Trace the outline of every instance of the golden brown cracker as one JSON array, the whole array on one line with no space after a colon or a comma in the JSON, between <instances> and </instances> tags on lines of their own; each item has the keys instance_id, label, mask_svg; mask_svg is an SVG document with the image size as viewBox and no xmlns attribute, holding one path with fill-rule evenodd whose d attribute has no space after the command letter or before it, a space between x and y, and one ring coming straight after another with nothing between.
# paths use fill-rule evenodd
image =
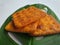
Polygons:
<instances>
[{"instance_id":1,"label":"golden brown cracker","mask_svg":"<svg viewBox=\"0 0 60 45\"><path fill-rule=\"evenodd\" d=\"M25 26L37 20L41 17L44 17L46 13L37 8L33 6L31 6L26 9L24 9L13 14L12 17L13 20L16 27L20 28Z\"/></svg>"},{"instance_id":2,"label":"golden brown cracker","mask_svg":"<svg viewBox=\"0 0 60 45\"><path fill-rule=\"evenodd\" d=\"M50 15L49 15L41 10L36 8L37 7L32 6L28 8L17 12L15 14L14 13L12 17L13 21L14 22L11 22L4 28L8 31L15 32L28 33L29 35L36 36L40 36L52 34L60 33L60 24L55 20L57 19L55 19ZM15 28L14 26L15 24ZM13 24L14 24L14 25L13 26ZM17 28L16 29L16 27L17 27Z\"/></svg>"},{"instance_id":3,"label":"golden brown cracker","mask_svg":"<svg viewBox=\"0 0 60 45\"><path fill-rule=\"evenodd\" d=\"M34 30L36 29L38 22L33 23L26 26L22 28L16 28L13 23L12 21L8 23L5 28L7 30L5 31L17 32L26 33L30 33Z\"/></svg>"},{"instance_id":4,"label":"golden brown cracker","mask_svg":"<svg viewBox=\"0 0 60 45\"><path fill-rule=\"evenodd\" d=\"M60 33L60 25L51 15L47 15L43 18L40 18L40 21L38 25L36 30L35 30L30 34L33 36L40 36L52 34Z\"/></svg>"}]
</instances>

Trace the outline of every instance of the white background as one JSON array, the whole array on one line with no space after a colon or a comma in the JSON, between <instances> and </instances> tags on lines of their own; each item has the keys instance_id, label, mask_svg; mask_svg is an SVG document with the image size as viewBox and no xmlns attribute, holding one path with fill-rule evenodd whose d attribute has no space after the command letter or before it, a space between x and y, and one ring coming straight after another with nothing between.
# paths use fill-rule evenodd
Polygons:
<instances>
[{"instance_id":1,"label":"white background","mask_svg":"<svg viewBox=\"0 0 60 45\"><path fill-rule=\"evenodd\" d=\"M60 5L60 0L0 0L0 28L4 21L6 20L6 18L19 8L28 4L42 3L41 4L44 4L51 8L54 11L57 16L60 17L59 13L60 14L60 6L59 6ZM60 18L59 19L60 19Z\"/></svg>"}]
</instances>

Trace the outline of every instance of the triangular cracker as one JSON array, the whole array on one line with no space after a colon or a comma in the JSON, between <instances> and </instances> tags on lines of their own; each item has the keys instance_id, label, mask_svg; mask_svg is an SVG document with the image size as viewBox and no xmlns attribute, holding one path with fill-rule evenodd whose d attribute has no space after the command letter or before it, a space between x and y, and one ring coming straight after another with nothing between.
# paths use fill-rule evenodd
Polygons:
<instances>
[{"instance_id":1,"label":"triangular cracker","mask_svg":"<svg viewBox=\"0 0 60 45\"><path fill-rule=\"evenodd\" d=\"M47 13L44 12L39 9L36 8L32 6L33 7L30 7L21 11L17 12L16 13L12 15L12 20L14 20L10 22L5 28L7 31L16 32L27 33L33 36L37 36L46 35L53 34L60 33L60 25L52 16L47 14Z\"/></svg>"},{"instance_id":2,"label":"triangular cracker","mask_svg":"<svg viewBox=\"0 0 60 45\"><path fill-rule=\"evenodd\" d=\"M13 26L13 22L11 22L4 28L8 31L15 32L28 33L29 35L36 36L40 36L52 34L60 33L60 25L52 16L48 15L46 16L44 16L46 17L42 19L41 17L40 20L37 21L26 26L20 29L16 28Z\"/></svg>"}]
</instances>

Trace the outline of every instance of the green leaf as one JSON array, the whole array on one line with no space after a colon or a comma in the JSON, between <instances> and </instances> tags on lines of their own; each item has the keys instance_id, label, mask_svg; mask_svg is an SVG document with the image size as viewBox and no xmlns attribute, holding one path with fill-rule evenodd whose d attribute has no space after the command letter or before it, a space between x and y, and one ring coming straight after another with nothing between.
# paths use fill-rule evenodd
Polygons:
<instances>
[{"instance_id":1,"label":"green leaf","mask_svg":"<svg viewBox=\"0 0 60 45\"><path fill-rule=\"evenodd\" d=\"M5 21L0 30L0 45L18 45L10 38L5 30L5 27L8 23L9 22L11 21L11 17L10 15L6 21Z\"/></svg>"},{"instance_id":2,"label":"green leaf","mask_svg":"<svg viewBox=\"0 0 60 45\"><path fill-rule=\"evenodd\" d=\"M17 37L23 45L60 45L59 41L60 43L60 34L53 35L47 36L46 35L43 39L37 40L35 39L38 37L32 37L26 34L18 33L12 33L17 36ZM5 31L5 26L11 21L12 17L11 18L12 13L7 19L2 26L0 30L0 45L19 45L11 39L7 33L9 32ZM30 5L27 5L23 7L18 9L18 10L13 13L14 14L16 12L29 7L30 6L34 6L40 9L48 8L46 9L48 9L47 13L51 15L59 22L59 20L54 12L48 7L42 4L34 4Z\"/></svg>"}]
</instances>

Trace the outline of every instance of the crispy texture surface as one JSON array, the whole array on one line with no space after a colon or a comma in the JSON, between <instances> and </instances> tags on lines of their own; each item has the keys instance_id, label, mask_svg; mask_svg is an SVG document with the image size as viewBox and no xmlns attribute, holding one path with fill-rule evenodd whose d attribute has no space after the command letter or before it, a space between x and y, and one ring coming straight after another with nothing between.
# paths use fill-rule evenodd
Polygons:
<instances>
[{"instance_id":1,"label":"crispy texture surface","mask_svg":"<svg viewBox=\"0 0 60 45\"><path fill-rule=\"evenodd\" d=\"M12 21L8 23L5 28L6 30L7 31L14 32L18 32L27 33L21 29L15 28Z\"/></svg>"},{"instance_id":2,"label":"crispy texture surface","mask_svg":"<svg viewBox=\"0 0 60 45\"><path fill-rule=\"evenodd\" d=\"M40 19L39 21L40 21L36 29L37 30L35 30L30 34L33 36L40 36L52 34L60 33L60 24L50 15L46 15L45 17Z\"/></svg>"},{"instance_id":3,"label":"crispy texture surface","mask_svg":"<svg viewBox=\"0 0 60 45\"><path fill-rule=\"evenodd\" d=\"M30 7L21 11L17 12L14 14L13 13L12 19L14 20L9 23L7 24L9 25L6 25L5 29L8 31L14 32L27 33L32 36L40 36L52 34L60 33L60 24L54 19L56 18L54 18L50 15L49 15L46 13L32 6L33 7Z\"/></svg>"},{"instance_id":4,"label":"crispy texture surface","mask_svg":"<svg viewBox=\"0 0 60 45\"><path fill-rule=\"evenodd\" d=\"M23 28L19 29L21 28L15 28L15 27L12 21L8 23L5 28L6 30L7 31L16 32L27 33L31 33L34 29L35 31L38 24L38 22L33 23L28 25Z\"/></svg>"},{"instance_id":5,"label":"crispy texture surface","mask_svg":"<svg viewBox=\"0 0 60 45\"><path fill-rule=\"evenodd\" d=\"M37 20L41 17L42 17L46 16L44 15L45 13L41 10L33 6L29 7L26 9L24 9L20 11L19 11L12 15L13 20L16 27L19 28L23 27Z\"/></svg>"},{"instance_id":6,"label":"crispy texture surface","mask_svg":"<svg viewBox=\"0 0 60 45\"><path fill-rule=\"evenodd\" d=\"M8 31L15 32L27 33L32 36L40 36L52 34L60 33L60 25L52 16L48 15L46 16L44 16L46 17L42 19L41 17L40 20L37 21L28 25L23 28L19 29L14 27L13 22L11 22L4 28Z\"/></svg>"}]
</instances>

